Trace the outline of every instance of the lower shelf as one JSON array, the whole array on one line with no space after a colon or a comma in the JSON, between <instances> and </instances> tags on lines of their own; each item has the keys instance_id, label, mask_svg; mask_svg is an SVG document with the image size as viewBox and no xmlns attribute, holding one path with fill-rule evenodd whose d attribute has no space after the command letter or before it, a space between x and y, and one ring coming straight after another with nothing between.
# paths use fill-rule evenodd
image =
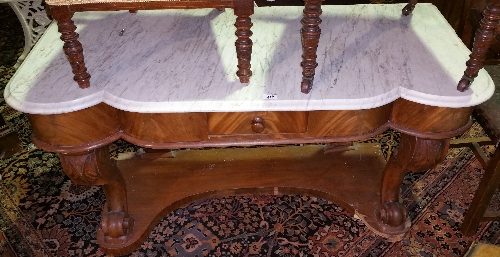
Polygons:
<instances>
[{"instance_id":1,"label":"lower shelf","mask_svg":"<svg viewBox=\"0 0 500 257\"><path fill-rule=\"evenodd\" d=\"M138 157L118 162L118 166L125 178L127 190L128 213L136 220L131 237L126 243L118 245L110 245L103 241L102 231L98 231L98 241L108 254L123 254L134 250L142 243L156 224L168 213L193 201L206 198L231 195L280 194L299 194L319 197L336 203L354 215L355 213L360 217L373 217L380 200L380 191L385 161L378 144L358 144L348 148L330 149L326 152L324 146L318 145L275 147L217 149L203 150L184 150L175 152L174 158L147 159Z\"/></svg>"}]
</instances>

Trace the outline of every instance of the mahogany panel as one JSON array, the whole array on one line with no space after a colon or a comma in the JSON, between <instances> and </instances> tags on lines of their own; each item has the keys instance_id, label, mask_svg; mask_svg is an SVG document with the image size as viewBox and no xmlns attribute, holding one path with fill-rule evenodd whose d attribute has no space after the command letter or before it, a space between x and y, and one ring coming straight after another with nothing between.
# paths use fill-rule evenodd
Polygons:
<instances>
[{"instance_id":1,"label":"mahogany panel","mask_svg":"<svg viewBox=\"0 0 500 257\"><path fill-rule=\"evenodd\" d=\"M331 111L313 111L309 113L308 130L307 135L313 137L324 137L329 136L342 137L358 135L362 135L375 130L388 122L392 106L392 104L389 104L376 108L364 110L353 110Z\"/></svg>"},{"instance_id":2,"label":"mahogany panel","mask_svg":"<svg viewBox=\"0 0 500 257\"><path fill-rule=\"evenodd\" d=\"M320 197L337 203L352 214L363 215L372 215L380 200L381 177L385 161L378 144L359 144L354 148L341 152L324 152L323 147L318 145L300 146L198 150L184 150L176 152L175 158L166 158L154 160L135 158L118 162L118 166L124 176L127 187L128 212L136 221L133 235L125 244L113 245L99 242L107 254L125 254L137 248L149 234L151 230L165 214L196 200L213 197L233 195L284 194L300 194ZM97 231L100 239L101 231Z\"/></svg>"},{"instance_id":3,"label":"mahogany panel","mask_svg":"<svg viewBox=\"0 0 500 257\"><path fill-rule=\"evenodd\" d=\"M248 112L226 113L208 113L208 127L209 133L215 135L220 134L224 135L237 134L263 134L286 133L305 133L307 129L308 112Z\"/></svg>"},{"instance_id":4,"label":"mahogany panel","mask_svg":"<svg viewBox=\"0 0 500 257\"><path fill-rule=\"evenodd\" d=\"M205 113L136 113L124 111L118 111L118 118L122 131L129 136L142 141L151 142L186 142L207 140L208 136L207 129L207 117Z\"/></svg>"},{"instance_id":5,"label":"mahogany panel","mask_svg":"<svg viewBox=\"0 0 500 257\"><path fill-rule=\"evenodd\" d=\"M190 148L219 147L241 147L258 146L302 144L320 144L338 142L350 142L362 140L375 136L382 133L390 127L388 124L386 124L374 130L361 135L357 135L338 137L340 136L322 137L308 137L306 133L261 134L243 135L209 135L209 139L205 141L179 142L165 142L167 143L149 142L135 139L135 138L126 135L121 135L122 138L134 144L154 149L167 149ZM445 134L436 134L441 138L449 137L449 133ZM57 149L53 149L51 151L57 151Z\"/></svg>"},{"instance_id":6,"label":"mahogany panel","mask_svg":"<svg viewBox=\"0 0 500 257\"><path fill-rule=\"evenodd\" d=\"M465 126L469 123L473 108L471 107L456 108L438 107L421 104L400 98L393 103L393 107L390 119L391 122L400 126L422 133L439 133L453 131Z\"/></svg>"},{"instance_id":7,"label":"mahogany panel","mask_svg":"<svg viewBox=\"0 0 500 257\"><path fill-rule=\"evenodd\" d=\"M51 115L27 114L33 130L33 137L38 140L46 144L54 146L62 146L66 147L86 145L95 142L104 140L119 132L119 124L116 118L116 109L104 103L102 103L92 107L77 111L68 113Z\"/></svg>"}]
</instances>

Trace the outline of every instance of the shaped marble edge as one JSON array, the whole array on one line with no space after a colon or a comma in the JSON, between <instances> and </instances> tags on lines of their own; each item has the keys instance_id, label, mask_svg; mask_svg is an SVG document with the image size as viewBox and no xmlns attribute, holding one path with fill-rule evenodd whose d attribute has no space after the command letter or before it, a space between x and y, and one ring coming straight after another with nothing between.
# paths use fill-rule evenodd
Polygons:
<instances>
[{"instance_id":1,"label":"shaped marble edge","mask_svg":"<svg viewBox=\"0 0 500 257\"><path fill-rule=\"evenodd\" d=\"M276 100L254 101L224 101L212 102L208 104L205 102L199 102L195 103L189 107L190 112L241 112L264 111L303 111L326 110L350 110L369 109L385 105L394 101L400 97L400 92L399 88L395 88L390 91L380 95L370 97L351 99L323 99L308 103L310 105L304 105L304 100ZM181 102L173 102L161 103L145 102L126 100L105 92L102 103L104 102L118 109L127 111L134 110L144 113L161 113L167 110L171 113L176 113L185 112L187 103Z\"/></svg>"},{"instance_id":2,"label":"shaped marble edge","mask_svg":"<svg viewBox=\"0 0 500 257\"><path fill-rule=\"evenodd\" d=\"M488 100L493 96L495 89L494 83L489 74L483 69L481 69L478 76L471 86L468 90L472 93L472 96L468 95L460 96L445 96L429 94L400 87L400 97L407 100L422 104L433 106L456 108L476 106Z\"/></svg>"},{"instance_id":3,"label":"shaped marble edge","mask_svg":"<svg viewBox=\"0 0 500 257\"><path fill-rule=\"evenodd\" d=\"M222 15L209 10L163 11L169 15L180 13L172 22L204 22L196 29L213 31L202 35L216 38L207 44L215 44L215 56L203 56L214 66L218 76L213 84L223 83L224 88L215 88L210 96L203 95L200 99L190 100L188 90L174 90L165 93L165 88L153 88L149 77L143 84L150 90L149 96L159 100L141 101L142 88L122 88L118 82L109 87L105 79L117 79L102 67L113 67L106 62L96 69L105 75L91 71L94 80L90 89L79 89L71 79L70 68L65 59L42 63L42 58L52 59L63 51L53 42L59 38L56 24L52 24L25 61L6 87L4 95L8 104L19 111L36 114L54 114L76 111L104 102L118 109L136 112L215 112L260 111L338 110L369 109L387 104L400 97L415 102L429 105L447 107L465 107L479 104L490 98L494 90L493 82L487 72L482 70L469 90L464 93L456 91L455 84L461 78L469 52L434 5L419 3L412 16L405 18L399 14L404 4L339 6L323 6L322 35L318 51L318 66L313 91L308 95L300 94L300 39L298 35L303 7L269 7L257 8L252 16L254 48L252 67L254 74L249 85L242 85L235 81L234 26L234 16L231 11ZM123 18L127 14L112 12L75 13L76 22L83 20L111 19L112 32L118 29L117 24L133 31L136 20ZM411 71L407 66L442 69L429 79ZM33 73L47 73L44 69L53 69L48 82ZM262 95L279 92L278 100L262 100ZM89 48L84 28L80 38L85 50ZM106 39L97 35L91 39L99 41L95 45L104 44ZM431 57L431 61L419 56L422 52ZM122 73L132 77L134 70L127 70ZM193 69L187 73L204 74L207 70L198 72ZM59 93L62 100L54 100L54 93ZM145 45L149 42L137 40L136 45ZM147 12L147 15L156 17L158 12ZM287 50L278 54L272 52L282 48ZM123 53L129 50L119 48L114 51ZM220 40L231 42L221 47ZM86 64L91 70L93 66L92 60ZM437 85L429 88L429 80ZM210 22L212 27L201 28ZM444 74L445 79L433 76ZM169 95L175 95L175 100L171 101ZM267 85L256 85L255 80ZM179 42L186 44L181 35ZM209 33L214 33L214 25L217 30L215 36ZM270 51L255 51L255 49L265 49ZM274 53L271 61L266 58ZM140 63L143 59L131 59ZM277 72L273 65L281 67ZM174 26L165 30L179 29ZM457 55L448 56L451 51ZM353 80L353 74L360 77ZM441 57L447 61L440 63ZM271 39L278 40L270 44ZM60 68L63 72L54 72Z\"/></svg>"}]
</instances>

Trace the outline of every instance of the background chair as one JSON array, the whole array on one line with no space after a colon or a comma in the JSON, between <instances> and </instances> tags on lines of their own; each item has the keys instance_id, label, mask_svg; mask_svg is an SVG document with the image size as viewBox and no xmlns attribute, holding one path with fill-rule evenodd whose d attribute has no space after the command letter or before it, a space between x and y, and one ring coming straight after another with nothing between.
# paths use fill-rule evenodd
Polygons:
<instances>
[{"instance_id":1,"label":"background chair","mask_svg":"<svg viewBox=\"0 0 500 257\"><path fill-rule=\"evenodd\" d=\"M477 122L482 126L489 138L477 138L466 144L451 144L456 147L467 146L471 148L476 156L483 166L485 171L468 210L464 218L461 228L462 233L467 236L471 236L475 234L480 222L488 220L500 220L500 211L488 211L487 208L496 190L500 185L500 151L498 147L500 143L500 85L496 85L496 91L493 97L486 102L478 106L474 110L473 115ZM481 148L481 145L494 145L496 149L492 157L488 158Z\"/></svg>"}]
</instances>

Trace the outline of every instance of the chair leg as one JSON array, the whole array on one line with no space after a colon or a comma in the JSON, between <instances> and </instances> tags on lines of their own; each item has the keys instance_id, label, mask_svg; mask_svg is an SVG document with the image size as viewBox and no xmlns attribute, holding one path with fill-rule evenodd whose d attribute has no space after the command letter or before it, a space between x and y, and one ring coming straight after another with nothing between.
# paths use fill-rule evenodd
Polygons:
<instances>
[{"instance_id":1,"label":"chair leg","mask_svg":"<svg viewBox=\"0 0 500 257\"><path fill-rule=\"evenodd\" d=\"M237 39L235 43L236 47L238 63L238 68L237 75L241 83L249 83L250 78L252 74L251 69L251 60L252 46L253 44L250 38L253 32L249 29L252 27L251 18L248 16L238 16L236 20L235 26L237 29L236 33Z\"/></svg>"},{"instance_id":2,"label":"chair leg","mask_svg":"<svg viewBox=\"0 0 500 257\"><path fill-rule=\"evenodd\" d=\"M301 66L303 70L302 75L301 92L306 94L309 93L313 85L313 81L315 73L315 68L319 65L316 61L317 55L317 50L321 32L320 25L322 21L320 18L322 12L321 5L322 0L306 0L303 13L301 34L302 48L302 59Z\"/></svg>"},{"instance_id":3,"label":"chair leg","mask_svg":"<svg viewBox=\"0 0 500 257\"><path fill-rule=\"evenodd\" d=\"M464 218L461 228L462 233L467 236L472 236L476 231L478 226L482 219L490 201L495 192L496 188L500 185L500 151L496 150L493 156L490 160L488 165L485 169L485 172L482 178L478 188L475 193L474 197Z\"/></svg>"},{"instance_id":4,"label":"chair leg","mask_svg":"<svg viewBox=\"0 0 500 257\"><path fill-rule=\"evenodd\" d=\"M402 10L402 14L405 16L409 16L407 15L411 14L415 7L418 1L419 0L409 0L409 2Z\"/></svg>"},{"instance_id":5,"label":"chair leg","mask_svg":"<svg viewBox=\"0 0 500 257\"><path fill-rule=\"evenodd\" d=\"M234 12L237 17L236 21L234 25L237 28L236 33L237 39L235 43L237 54L238 64L238 68L237 75L241 83L249 83L250 78L252 74L251 67L251 60L252 46L253 44L250 38L252 35L252 31L250 30L253 25L251 21L250 15L252 15L254 11L253 1L243 0L235 1Z\"/></svg>"},{"instance_id":6,"label":"chair leg","mask_svg":"<svg viewBox=\"0 0 500 257\"><path fill-rule=\"evenodd\" d=\"M74 75L74 79L78 84L80 88L86 88L90 86L90 75L87 71L84 61L83 48L81 44L78 40L79 35L75 32L76 28L72 19L73 13L69 10L68 6L50 6L50 8L53 18L57 21L59 30L61 34L61 38L64 42L63 48L66 55L70 63Z\"/></svg>"},{"instance_id":7,"label":"chair leg","mask_svg":"<svg viewBox=\"0 0 500 257\"><path fill-rule=\"evenodd\" d=\"M492 0L483 11L483 17L480 23L480 28L476 32L472 52L469 61L466 62L467 67L462 77L457 86L457 90L463 92L468 89L470 85L478 74L479 70L484 67L485 56L495 37L495 31L499 25L498 23L500 19L500 0Z\"/></svg>"}]
</instances>

